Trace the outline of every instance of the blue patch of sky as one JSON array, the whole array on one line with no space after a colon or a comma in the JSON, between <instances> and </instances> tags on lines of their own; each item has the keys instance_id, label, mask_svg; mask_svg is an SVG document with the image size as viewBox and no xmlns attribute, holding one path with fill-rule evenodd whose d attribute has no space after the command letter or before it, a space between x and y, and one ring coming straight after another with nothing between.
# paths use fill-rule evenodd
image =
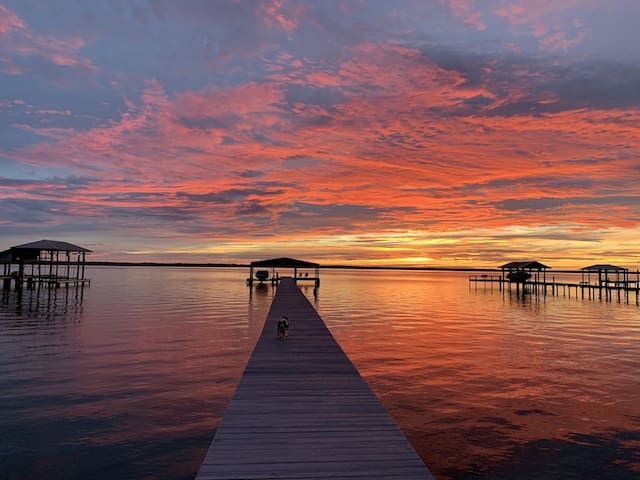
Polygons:
<instances>
[{"instance_id":1,"label":"blue patch of sky","mask_svg":"<svg viewBox=\"0 0 640 480\"><path fill-rule=\"evenodd\" d=\"M0 110L0 144L5 151L9 151L44 140L43 137L31 131L11 126L11 123L7 121L6 117Z\"/></svg>"},{"instance_id":2,"label":"blue patch of sky","mask_svg":"<svg viewBox=\"0 0 640 480\"><path fill-rule=\"evenodd\" d=\"M0 168L1 176L5 178L21 180L45 180L54 177L66 177L72 174L70 170L62 167L50 166L45 167L26 164L12 158L4 156L0 156Z\"/></svg>"},{"instance_id":3,"label":"blue patch of sky","mask_svg":"<svg viewBox=\"0 0 640 480\"><path fill-rule=\"evenodd\" d=\"M103 95L104 86L115 80L120 84L141 85L145 79L156 79L168 90L178 91L203 88L215 79L215 73L208 66L208 57L211 53L207 38L213 28L174 19L166 22L148 9L132 4L122 6L116 2L97 3L91 2L80 6L75 2L56 2L55 7L24 2L13 2L8 7L25 20L29 28L37 35L51 35L61 39L79 37L85 40L85 45L77 52L77 56L89 58L99 69L103 84L96 93Z\"/></svg>"},{"instance_id":4,"label":"blue patch of sky","mask_svg":"<svg viewBox=\"0 0 640 480\"><path fill-rule=\"evenodd\" d=\"M18 123L39 126L38 121L39 116L35 114L34 110L52 110L61 111L68 110L72 113L69 117L56 116L56 128L73 128L80 131L91 129L99 124L118 119L126 108L123 95L111 89L95 85L75 85L70 88L52 85L42 78L27 74L12 76L0 76L0 84L2 88L2 101L21 100L24 104L0 109L0 124L8 125Z\"/></svg>"}]
</instances>

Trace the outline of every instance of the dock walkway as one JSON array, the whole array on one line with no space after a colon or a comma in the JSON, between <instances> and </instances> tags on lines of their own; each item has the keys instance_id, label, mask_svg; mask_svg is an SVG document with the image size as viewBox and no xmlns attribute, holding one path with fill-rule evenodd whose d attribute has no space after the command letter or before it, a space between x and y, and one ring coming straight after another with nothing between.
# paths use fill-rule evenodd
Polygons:
<instances>
[{"instance_id":1,"label":"dock walkway","mask_svg":"<svg viewBox=\"0 0 640 480\"><path fill-rule=\"evenodd\" d=\"M406 480L433 479L429 471L337 343L314 308L290 278L280 281L261 335L197 476L197 480L266 479L401 479ZM284 315L288 316L290 325L288 341L277 340L276 323Z\"/></svg>"}]
</instances>

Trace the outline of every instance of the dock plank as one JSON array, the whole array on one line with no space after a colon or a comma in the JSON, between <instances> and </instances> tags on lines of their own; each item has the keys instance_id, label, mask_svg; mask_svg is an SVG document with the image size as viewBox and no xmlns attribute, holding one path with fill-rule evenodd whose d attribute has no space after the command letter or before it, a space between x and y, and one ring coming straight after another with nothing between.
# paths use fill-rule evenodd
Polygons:
<instances>
[{"instance_id":1,"label":"dock plank","mask_svg":"<svg viewBox=\"0 0 640 480\"><path fill-rule=\"evenodd\" d=\"M261 335L196 478L200 480L335 479L419 480L433 479L428 469L337 343L316 311L291 279L281 279ZM290 325L288 341L277 340L275 326L282 315L288 316Z\"/></svg>"}]
</instances>

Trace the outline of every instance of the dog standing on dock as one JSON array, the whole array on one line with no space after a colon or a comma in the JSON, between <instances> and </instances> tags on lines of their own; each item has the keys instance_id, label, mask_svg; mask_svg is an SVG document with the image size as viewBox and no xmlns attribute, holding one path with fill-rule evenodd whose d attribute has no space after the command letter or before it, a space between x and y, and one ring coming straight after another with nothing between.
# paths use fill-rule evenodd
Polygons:
<instances>
[{"instance_id":1,"label":"dog standing on dock","mask_svg":"<svg viewBox=\"0 0 640 480\"><path fill-rule=\"evenodd\" d=\"M279 339L283 340L287 340L288 338L288 332L289 326L288 317L284 316L278 321L277 326L277 335Z\"/></svg>"}]
</instances>

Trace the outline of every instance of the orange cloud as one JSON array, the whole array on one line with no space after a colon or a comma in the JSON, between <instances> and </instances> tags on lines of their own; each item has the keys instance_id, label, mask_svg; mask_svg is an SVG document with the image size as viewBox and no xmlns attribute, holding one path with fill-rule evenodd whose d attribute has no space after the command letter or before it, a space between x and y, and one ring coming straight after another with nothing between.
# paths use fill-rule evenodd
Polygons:
<instances>
[{"instance_id":1,"label":"orange cloud","mask_svg":"<svg viewBox=\"0 0 640 480\"><path fill-rule=\"evenodd\" d=\"M475 0L446 0L454 14L463 20L466 25L480 31L485 30L486 26L481 19L481 15L475 4Z\"/></svg>"},{"instance_id":2,"label":"orange cloud","mask_svg":"<svg viewBox=\"0 0 640 480\"><path fill-rule=\"evenodd\" d=\"M424 51L395 43L361 42L342 50L331 65L280 52L260 75L240 82L172 91L156 79L147 80L139 97L127 99L121 116L84 130L27 124L18 125L44 141L2 153L28 166L63 170L62 176L28 184L0 178L0 194L15 201L10 206L20 213L53 200L56 209L46 213L56 221L96 219L122 231L134 227L150 237L169 237L144 255L178 252L241 261L257 252L286 250L291 256L311 250L327 261L368 263L414 263L494 266L507 257L538 254L579 264L606 244L617 247L626 261L636 261L629 238L640 228L637 181L640 152L640 111L631 105L575 107L582 102L563 92L556 70L531 63L447 59L447 63Z\"/></svg>"}]
</instances>

